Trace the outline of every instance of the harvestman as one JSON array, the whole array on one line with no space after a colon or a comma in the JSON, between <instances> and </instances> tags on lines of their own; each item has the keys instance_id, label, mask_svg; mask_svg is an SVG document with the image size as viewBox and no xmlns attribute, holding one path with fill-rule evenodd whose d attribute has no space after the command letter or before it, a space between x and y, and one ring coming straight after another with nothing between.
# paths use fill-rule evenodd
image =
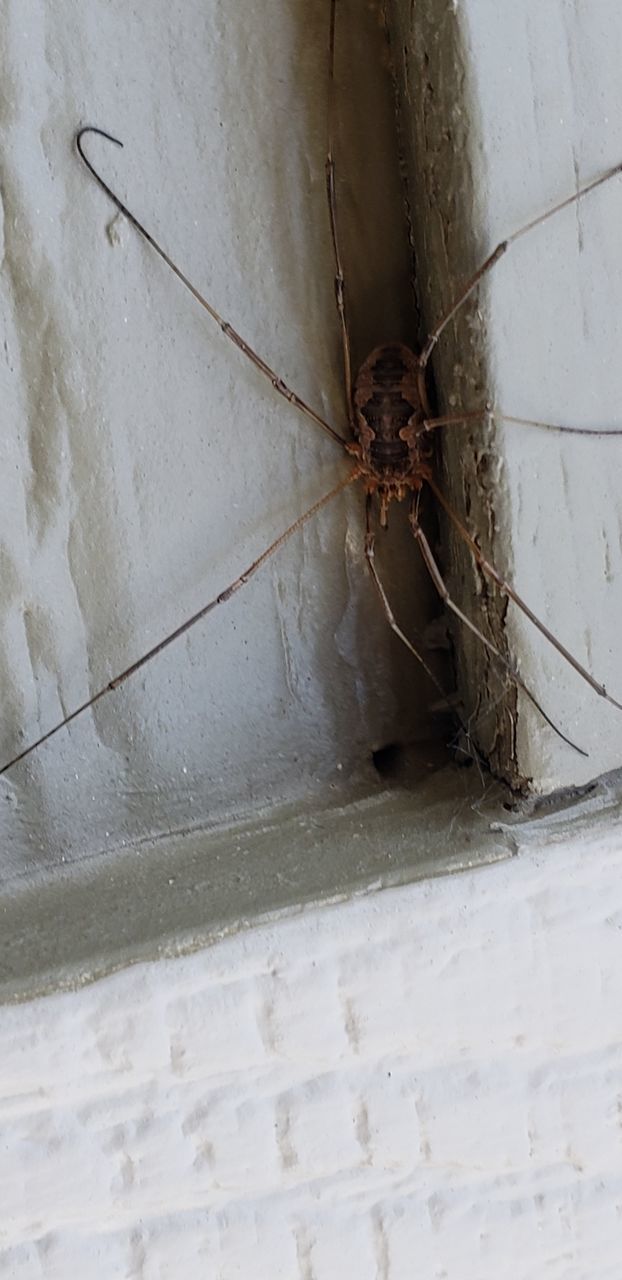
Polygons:
<instances>
[{"instance_id":1,"label":"harvestman","mask_svg":"<svg viewBox=\"0 0 622 1280\"><path fill-rule=\"evenodd\" d=\"M170 257L102 178L84 152L82 139L93 133L122 148L122 143L100 128L86 125L76 135L77 151L96 182L231 341L270 382L275 391L330 436L350 466L343 479L301 515L226 588L75 709L13 757L0 770L2 775L124 682L240 589L285 542L342 491L359 481L366 493L365 554L369 571L390 627L421 665L439 692L445 694L431 668L397 623L375 565L372 515L377 504L380 527L387 528L390 503L409 500L409 523L434 586L446 606L473 633L515 682L558 736L581 754L586 754L556 726L512 664L452 599L419 519L421 493L426 484L465 543L482 573L491 579L598 695L622 711L622 703L616 700L541 621L483 553L441 491L432 473L430 435L437 429L495 417L516 425L542 427L577 435L622 435L622 428L602 432L519 419L486 407L458 414L432 417L426 386L426 372L430 357L443 331L474 290L515 241L622 172L622 163L611 169L501 241L459 291L452 304L432 330L418 355L401 342L390 342L374 348L352 380L344 278L338 230L333 148L335 83L334 74L336 0L331 0L328 57L328 133L326 183L335 272L335 292L341 337L347 418L351 437L346 439L294 392L195 287Z\"/></svg>"}]
</instances>

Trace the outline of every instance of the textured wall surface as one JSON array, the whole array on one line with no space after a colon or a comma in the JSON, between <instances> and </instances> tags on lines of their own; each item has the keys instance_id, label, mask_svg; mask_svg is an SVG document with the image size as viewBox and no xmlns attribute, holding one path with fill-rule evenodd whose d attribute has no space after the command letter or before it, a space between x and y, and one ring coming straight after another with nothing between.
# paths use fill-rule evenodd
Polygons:
<instances>
[{"instance_id":1,"label":"textured wall surface","mask_svg":"<svg viewBox=\"0 0 622 1280\"><path fill-rule=\"evenodd\" d=\"M377 1280L494 1280L510 1271L513 1280L618 1280L621 1203L622 854L618 828L540 843L521 834L518 858L483 871L387 891L224 939L189 958L132 967L82 990L0 1011L0 1272L14 1280L183 1276ZM112 178L214 301L323 413L342 413L323 185L326 4L116 3L9 3L3 33L3 403L6 407L1 545L3 730L6 755L74 705L225 583L336 476L330 442L290 428L289 412L201 316L109 207L73 156L71 138L78 123L95 122L124 137L124 153L97 152ZM413 729L421 688L399 664L362 572L360 511L354 502L309 530L287 560L212 621L207 649L199 634L18 774L2 791L3 869L17 877L157 829L198 825L264 802L336 785L387 739ZM458 116L479 125L469 157L481 182L476 259L501 235L619 156L619 5L452 3L435 11L459 17L461 46L479 69L465 80L454 61L438 104L446 124L427 141L467 154ZM618 194L613 189L519 258L484 299L500 402L509 411L597 425L619 406ZM617 448L515 440L516 479L494 474L495 491L519 536L511 562L532 602L599 675L618 674L614 600L618 599ZM572 676L543 652L538 685L593 754L583 773L520 713L519 737L529 770L546 782L575 781L619 760L617 719L593 717ZM361 346L381 338L407 314L403 297L372 334L373 276L360 281ZM369 238L343 190L356 256L369 267L393 235ZM466 259L444 238L448 282L461 275ZM103 895L85 903L84 934L107 905ZM379 265L388 283L403 270L392 259ZM411 77L413 103L430 86Z\"/></svg>"},{"instance_id":2,"label":"textured wall surface","mask_svg":"<svg viewBox=\"0 0 622 1280\"><path fill-rule=\"evenodd\" d=\"M514 5L491 0L422 0L414 6L395 0L401 18L399 47L404 49L403 89L409 109L415 155L411 184L422 251L420 278L430 327L456 297L460 281L470 276L499 242L622 160L619 71L622 54L622 9L616 0L589 4L533 0ZM447 412L493 404L502 413L589 429L621 428L622 256L620 252L621 176L515 242L438 344L435 368L440 399ZM622 696L617 638L622 624L622 566L619 474L622 440L567 436L498 422L488 431L471 425L446 431L450 493L469 526L538 616L619 702ZM579 783L621 764L622 715L591 690L513 605L495 603L488 585L463 554L451 576L451 587L472 618L518 658L521 673L559 728L587 753L585 758L559 739L525 700L504 689L479 642L460 631L466 690L474 731L499 768L543 791Z\"/></svg>"},{"instance_id":3,"label":"textured wall surface","mask_svg":"<svg viewBox=\"0 0 622 1280\"><path fill-rule=\"evenodd\" d=\"M95 122L124 138L124 152L91 138L89 153L214 303L309 401L340 425L344 418L324 177L326 106L327 4L315 3L139 5L27 2L7 7L4 38L1 304L5 356L0 375L6 418L2 475L2 761L74 707L219 590L342 473L334 445L294 415L208 320L105 200L74 155L72 140L78 123ZM2 831L11 872L23 873L158 832L245 814L256 804L321 794L364 769L375 747L428 732L429 686L389 632L364 570L360 495L353 494L312 525L228 606L2 782ZM437 5L427 48L419 25L408 35L429 65L409 64L406 111L424 124L425 144L411 190L424 192L440 235L429 236L419 265L422 282L441 273L448 293L500 236L620 157L622 133L617 111L622 18L615 0L600 3L597 22L560 0L502 10L487 0ZM619 398L619 183L519 245L497 269L473 321L496 379L468 386L468 350L456 355L446 395L468 408L492 393L507 411L590 425L616 420ZM540 614L596 673L616 688L620 568L616 480L619 444L508 434L501 456L482 449L466 433L454 468L481 537L498 533L494 548ZM388 335L416 339L390 113L374 7L343 14L339 80L338 189L357 359ZM520 745L523 772L544 787L577 782L619 764L620 722L543 644L525 670L550 713L591 755L584 761L520 708L493 721L493 738ZM397 534L399 570L387 578L401 623L424 628L431 608L418 556ZM479 622L490 603L478 580L453 584ZM472 720L482 717L487 676L473 665ZM473 500L485 480L484 522ZM440 49L443 75L433 82L434 56Z\"/></svg>"},{"instance_id":4,"label":"textured wall surface","mask_svg":"<svg viewBox=\"0 0 622 1280\"><path fill-rule=\"evenodd\" d=\"M345 412L325 184L328 15L326 0L231 5L221 1L48 4L20 0L7 8L4 35L1 307L5 357L0 372L4 413L1 520L2 664L1 762L76 706L226 586L289 524L345 474L336 444L289 406L225 338L98 189L75 154L73 140L79 124L96 124L124 140L123 152L98 138L86 139L92 160L210 300L298 393L343 431ZM321 793L364 767L375 747L415 734L431 694L416 664L390 633L363 565L363 495L353 493L328 508L225 607L1 782L3 833L14 871L33 871L54 860L99 851L151 832L215 821L261 804ZM408 251L383 42L375 11L367 10L339 51L339 207L347 247L355 359L413 325ZM397 604L403 625L425 624L429 597L412 543L397 529L392 549L409 553ZM369 183L362 197L349 187L357 178ZM346 11L340 30L353 30Z\"/></svg>"},{"instance_id":5,"label":"textured wall surface","mask_svg":"<svg viewBox=\"0 0 622 1280\"><path fill-rule=\"evenodd\" d=\"M619 1275L622 1198L622 1087L620 931L622 927L622 841L619 826L597 836L522 847L519 857L494 867L387 892L250 931L182 960L136 966L84 989L0 1011L0 1274L11 1280L121 1280L199 1276L209 1280L346 1280L497 1280L500 1275L516 1280L611 1280Z\"/></svg>"}]
</instances>

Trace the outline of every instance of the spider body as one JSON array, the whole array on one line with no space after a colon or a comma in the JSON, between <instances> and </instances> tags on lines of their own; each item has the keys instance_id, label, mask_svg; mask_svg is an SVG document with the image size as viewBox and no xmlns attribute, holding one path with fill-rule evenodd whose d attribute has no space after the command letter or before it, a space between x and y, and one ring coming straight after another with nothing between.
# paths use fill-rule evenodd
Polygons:
<instances>
[{"instance_id":1,"label":"spider body","mask_svg":"<svg viewBox=\"0 0 622 1280\"><path fill-rule=\"evenodd\" d=\"M411 349L399 342L377 346L363 363L354 382L353 397L355 444L348 447L356 458L368 493L377 494L380 506L380 526L386 528L390 501L402 501L408 493L417 493L431 474L429 463L432 448L421 444L428 412L419 359Z\"/></svg>"}]
</instances>

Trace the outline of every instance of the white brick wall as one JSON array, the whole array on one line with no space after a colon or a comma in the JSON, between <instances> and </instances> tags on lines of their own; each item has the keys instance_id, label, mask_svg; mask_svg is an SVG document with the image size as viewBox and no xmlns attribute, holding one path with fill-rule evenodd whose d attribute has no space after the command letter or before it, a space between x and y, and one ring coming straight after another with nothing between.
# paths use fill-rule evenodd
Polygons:
<instances>
[{"instance_id":1,"label":"white brick wall","mask_svg":"<svg viewBox=\"0 0 622 1280\"><path fill-rule=\"evenodd\" d=\"M76 992L1 1010L0 1275L22 1280L145 1278L355 1280L494 1280L500 1277L599 1280L619 1275L622 1198L622 841L614 828L468 874L400 888L249 931L186 959L137 966Z\"/></svg>"}]
</instances>

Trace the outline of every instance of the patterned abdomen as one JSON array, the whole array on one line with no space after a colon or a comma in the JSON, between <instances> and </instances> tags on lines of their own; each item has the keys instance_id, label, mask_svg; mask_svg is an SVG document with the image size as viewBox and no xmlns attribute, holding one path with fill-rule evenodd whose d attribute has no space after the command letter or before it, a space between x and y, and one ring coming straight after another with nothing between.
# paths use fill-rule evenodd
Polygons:
<instances>
[{"instance_id":1,"label":"patterned abdomen","mask_svg":"<svg viewBox=\"0 0 622 1280\"><path fill-rule=\"evenodd\" d=\"M354 385L353 400L357 433L366 463L380 479L400 478L410 471L417 458L416 429L424 418L418 388L418 361L413 352L403 344L396 343L377 347L361 366Z\"/></svg>"}]
</instances>

